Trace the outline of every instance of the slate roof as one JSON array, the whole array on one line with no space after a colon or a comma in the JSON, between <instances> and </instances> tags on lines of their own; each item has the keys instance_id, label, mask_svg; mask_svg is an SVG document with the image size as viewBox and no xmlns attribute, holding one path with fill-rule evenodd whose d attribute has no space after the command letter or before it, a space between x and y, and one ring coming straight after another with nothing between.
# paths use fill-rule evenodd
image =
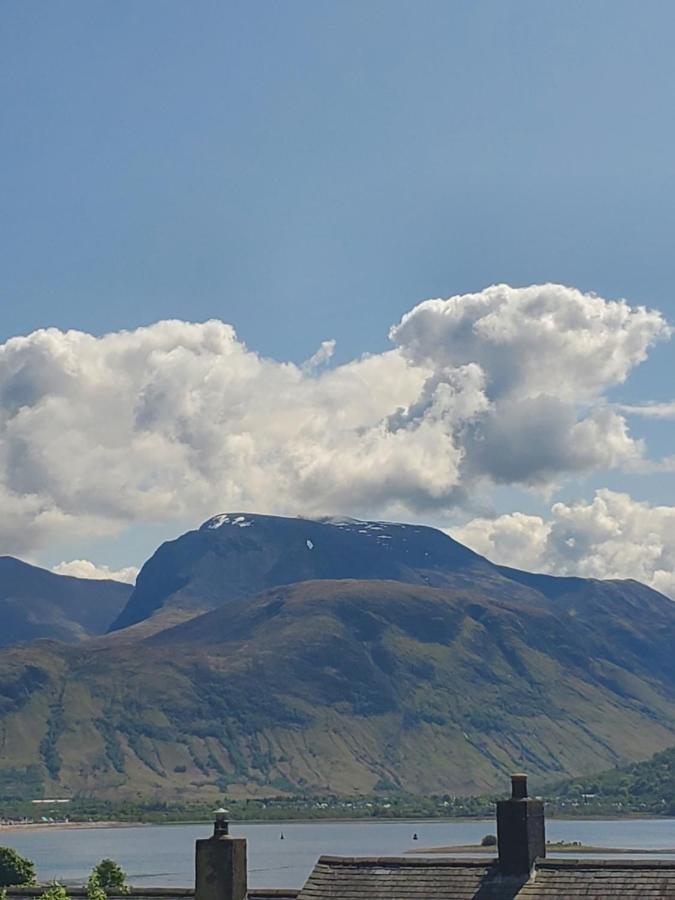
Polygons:
<instances>
[{"instance_id":1,"label":"slate roof","mask_svg":"<svg viewBox=\"0 0 675 900\"><path fill-rule=\"evenodd\" d=\"M360 900L367 897L383 900L467 900L474 897L483 900L511 900L523 884L524 878L503 877L500 873L494 860L407 858L386 857L378 858L346 858L321 856L298 896L298 900Z\"/></svg>"},{"instance_id":2,"label":"slate roof","mask_svg":"<svg viewBox=\"0 0 675 900\"><path fill-rule=\"evenodd\" d=\"M675 860L616 860L567 859L563 860L541 860L536 863L535 878L525 885L517 897L529 900L539 900L543 898L569 898L584 897L599 900L623 898L640 898L644 900L660 900L664 898L675 900Z\"/></svg>"},{"instance_id":3,"label":"slate roof","mask_svg":"<svg viewBox=\"0 0 675 900\"><path fill-rule=\"evenodd\" d=\"M567 900L584 897L590 900L616 900L620 898L640 898L644 900L675 899L675 861L651 860L647 861L583 860L538 860L530 878L501 875L496 860L380 858L347 858L322 856L299 894L297 900L443 900Z\"/></svg>"}]
</instances>

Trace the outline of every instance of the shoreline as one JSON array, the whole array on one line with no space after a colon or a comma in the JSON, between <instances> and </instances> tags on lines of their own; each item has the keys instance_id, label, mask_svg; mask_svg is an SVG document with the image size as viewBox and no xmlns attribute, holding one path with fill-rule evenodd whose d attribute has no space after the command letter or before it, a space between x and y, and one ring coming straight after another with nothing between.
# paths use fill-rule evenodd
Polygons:
<instances>
[{"instance_id":1,"label":"shoreline","mask_svg":"<svg viewBox=\"0 0 675 900\"><path fill-rule=\"evenodd\" d=\"M567 843L558 844L554 842L546 845L546 853L579 854L585 855L612 854L620 855L665 854L675 854L675 848L623 848ZM406 851L407 854L416 854L420 855L469 853L474 854L488 854L494 857L497 852L497 846L467 845L451 845L438 847L417 848Z\"/></svg>"},{"instance_id":2,"label":"shoreline","mask_svg":"<svg viewBox=\"0 0 675 900\"><path fill-rule=\"evenodd\" d=\"M454 824L485 823L489 824L495 822L490 816L462 817L322 817L311 818L272 818L230 819L230 825L234 827L240 826L265 824L269 825L318 824L344 824L353 823L375 825L402 823L415 824L430 823L450 823ZM138 827L161 827L189 825L212 827L211 819L176 819L168 821L151 821L138 819L133 821L111 820L75 821L63 822L37 822L0 824L0 834L36 830L59 829L79 830L112 828L116 829ZM621 816L602 815L592 816L550 816L550 820L567 821L634 821L647 820L664 821L669 820L675 822L675 817L644 814L633 814ZM444 852L447 848L431 848L428 852ZM641 852L631 850L627 851L609 849L604 852ZM469 849L468 845L460 845L460 849ZM484 851L478 846L472 849ZM451 852L456 852L456 848L451 848ZM421 852L416 849L409 852Z\"/></svg>"}]
</instances>

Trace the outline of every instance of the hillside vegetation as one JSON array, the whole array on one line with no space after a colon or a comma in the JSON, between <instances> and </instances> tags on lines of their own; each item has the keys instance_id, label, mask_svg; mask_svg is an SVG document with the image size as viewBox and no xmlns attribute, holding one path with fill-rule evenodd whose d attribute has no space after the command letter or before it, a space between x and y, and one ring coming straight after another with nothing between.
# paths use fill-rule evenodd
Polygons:
<instances>
[{"instance_id":1,"label":"hillside vegetation","mask_svg":"<svg viewBox=\"0 0 675 900\"><path fill-rule=\"evenodd\" d=\"M672 616L672 604L656 602L646 617L625 602L610 628L597 626L602 616L591 606L573 612L486 597L471 590L429 588L390 582L342 581L300 583L271 590L248 602L216 610L142 640L98 639L92 647L43 643L0 653L1 779L5 794L29 789L54 794L92 793L119 798L245 796L306 792L354 794L393 789L411 793L481 794L502 787L507 773L516 768L541 776L595 771L671 744L675 736L675 694L669 644L662 635Z\"/></svg>"},{"instance_id":2,"label":"hillside vegetation","mask_svg":"<svg viewBox=\"0 0 675 900\"><path fill-rule=\"evenodd\" d=\"M648 760L619 767L589 777L572 779L553 785L547 792L558 810L577 810L589 814L612 814L630 812L671 816L675 816L675 746L655 754Z\"/></svg>"}]
</instances>

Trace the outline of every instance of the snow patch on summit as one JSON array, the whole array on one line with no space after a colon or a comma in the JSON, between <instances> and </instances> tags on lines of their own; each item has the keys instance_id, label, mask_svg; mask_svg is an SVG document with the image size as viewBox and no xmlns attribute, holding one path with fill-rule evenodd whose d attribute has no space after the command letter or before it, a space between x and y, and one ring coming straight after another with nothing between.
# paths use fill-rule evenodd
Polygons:
<instances>
[{"instance_id":1,"label":"snow patch on summit","mask_svg":"<svg viewBox=\"0 0 675 900\"><path fill-rule=\"evenodd\" d=\"M222 514L214 517L205 524L208 529L217 529L225 525L237 526L241 528L249 527L254 523L243 516L237 516L233 517L228 514Z\"/></svg>"},{"instance_id":2,"label":"snow patch on summit","mask_svg":"<svg viewBox=\"0 0 675 900\"><path fill-rule=\"evenodd\" d=\"M331 525L340 529L354 532L365 536L374 537L381 542L392 541L395 535L390 531L400 531L411 527L404 523L364 520L348 517L335 517L327 516L314 519L318 524ZM405 541L406 537L401 539Z\"/></svg>"},{"instance_id":3,"label":"snow patch on summit","mask_svg":"<svg viewBox=\"0 0 675 900\"><path fill-rule=\"evenodd\" d=\"M215 529L219 528L223 525L230 524L230 517L227 515L218 515L213 518L206 523L206 527L209 529Z\"/></svg>"}]
</instances>

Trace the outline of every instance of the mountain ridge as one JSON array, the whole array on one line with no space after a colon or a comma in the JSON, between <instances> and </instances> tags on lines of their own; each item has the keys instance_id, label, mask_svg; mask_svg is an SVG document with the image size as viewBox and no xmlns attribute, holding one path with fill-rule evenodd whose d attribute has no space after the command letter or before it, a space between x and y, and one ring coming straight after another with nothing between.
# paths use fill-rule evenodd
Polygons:
<instances>
[{"instance_id":1,"label":"mountain ridge","mask_svg":"<svg viewBox=\"0 0 675 900\"><path fill-rule=\"evenodd\" d=\"M0 620L3 626L0 636L0 647L45 638L52 638L68 642L78 642L105 632L125 604L132 591L132 586L111 580L86 579L54 573L10 556L0 556Z\"/></svg>"},{"instance_id":2,"label":"mountain ridge","mask_svg":"<svg viewBox=\"0 0 675 900\"><path fill-rule=\"evenodd\" d=\"M503 579L498 567L438 529L423 525L352 519L346 517L294 518L250 513L223 513L210 518L198 528L160 546L140 570L135 587L127 605L110 629L117 630L139 623L168 604L200 611L243 599L275 585L322 578L388 579L430 586L460 582L467 576L500 581L502 590L518 590L513 579Z\"/></svg>"}]
</instances>

